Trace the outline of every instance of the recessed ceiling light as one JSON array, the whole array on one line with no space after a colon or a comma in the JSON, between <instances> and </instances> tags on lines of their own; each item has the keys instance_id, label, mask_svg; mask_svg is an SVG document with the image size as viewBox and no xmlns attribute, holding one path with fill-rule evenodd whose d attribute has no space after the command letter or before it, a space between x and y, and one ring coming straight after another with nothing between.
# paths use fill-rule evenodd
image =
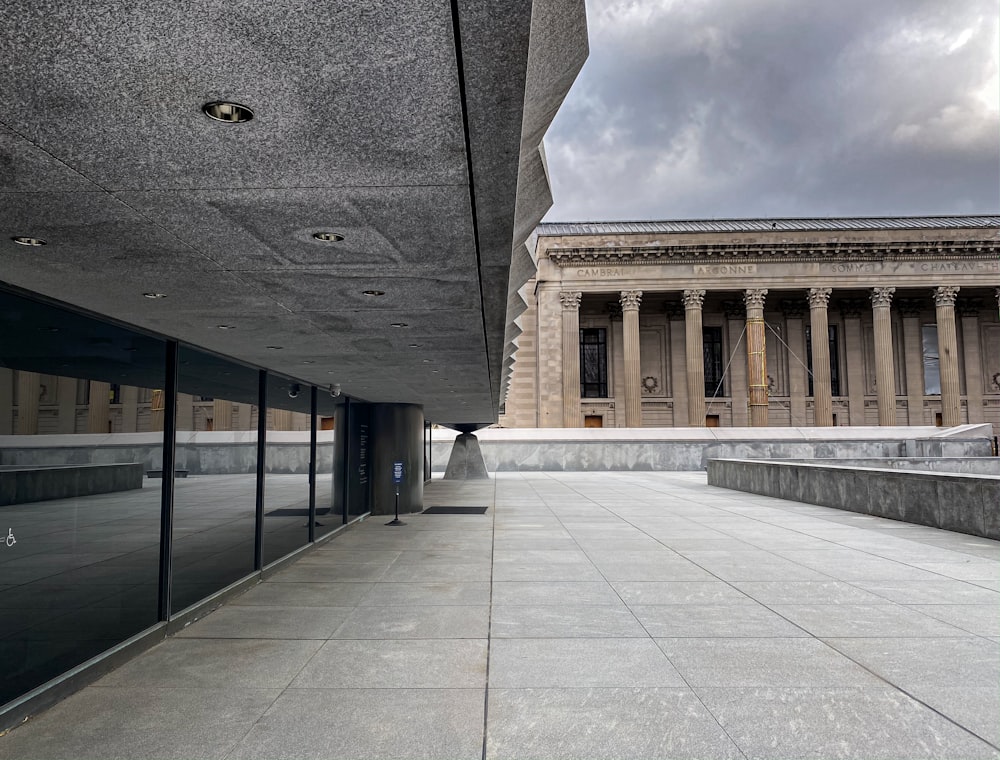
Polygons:
<instances>
[{"instance_id":1,"label":"recessed ceiling light","mask_svg":"<svg viewBox=\"0 0 1000 760\"><path fill-rule=\"evenodd\" d=\"M323 242L340 242L344 240L344 236L334 232L324 231L313 233L312 237L316 240Z\"/></svg>"},{"instance_id":2,"label":"recessed ceiling light","mask_svg":"<svg viewBox=\"0 0 1000 760\"><path fill-rule=\"evenodd\" d=\"M265 347L268 349L273 350L281 350L284 348L281 346L270 345Z\"/></svg>"},{"instance_id":3,"label":"recessed ceiling light","mask_svg":"<svg viewBox=\"0 0 1000 760\"><path fill-rule=\"evenodd\" d=\"M422 363L431 363L432 360L428 359L424 359L423 358Z\"/></svg>"},{"instance_id":4,"label":"recessed ceiling light","mask_svg":"<svg viewBox=\"0 0 1000 760\"><path fill-rule=\"evenodd\" d=\"M235 325L225 324L219 324L218 326L217 324L217 329L224 330L228 330L235 329Z\"/></svg>"},{"instance_id":5,"label":"recessed ceiling light","mask_svg":"<svg viewBox=\"0 0 1000 760\"><path fill-rule=\"evenodd\" d=\"M414 348L418 348L422 347L422 344L416 343L412 343L407 347Z\"/></svg>"},{"instance_id":6,"label":"recessed ceiling light","mask_svg":"<svg viewBox=\"0 0 1000 760\"><path fill-rule=\"evenodd\" d=\"M381 296L385 295L385 291L371 289L373 290L367 290L363 291L363 295L370 296L370 297Z\"/></svg>"},{"instance_id":7,"label":"recessed ceiling light","mask_svg":"<svg viewBox=\"0 0 1000 760\"><path fill-rule=\"evenodd\" d=\"M211 119L227 123L244 123L250 121L254 115L251 109L247 107L236 103L219 101L205 104L202 109L205 114Z\"/></svg>"},{"instance_id":8,"label":"recessed ceiling light","mask_svg":"<svg viewBox=\"0 0 1000 760\"><path fill-rule=\"evenodd\" d=\"M316 362L313 360L304 360L303 359L302 364L313 364Z\"/></svg>"},{"instance_id":9,"label":"recessed ceiling light","mask_svg":"<svg viewBox=\"0 0 1000 760\"><path fill-rule=\"evenodd\" d=\"M10 239L15 243L21 245L35 247L42 246L48 244L45 240L37 238L25 236L14 236Z\"/></svg>"},{"instance_id":10,"label":"recessed ceiling light","mask_svg":"<svg viewBox=\"0 0 1000 760\"><path fill-rule=\"evenodd\" d=\"M433 369L432 372L433 373L438 373L441 371L437 369Z\"/></svg>"},{"instance_id":11,"label":"recessed ceiling light","mask_svg":"<svg viewBox=\"0 0 1000 760\"><path fill-rule=\"evenodd\" d=\"M153 299L158 299L167 298L166 294L162 293L154 292L147 292L143 293L144 298Z\"/></svg>"},{"instance_id":12,"label":"recessed ceiling light","mask_svg":"<svg viewBox=\"0 0 1000 760\"><path fill-rule=\"evenodd\" d=\"M396 323L391 323L390 327L397 328L405 328L409 327L409 324L404 322L394 322Z\"/></svg>"}]
</instances>

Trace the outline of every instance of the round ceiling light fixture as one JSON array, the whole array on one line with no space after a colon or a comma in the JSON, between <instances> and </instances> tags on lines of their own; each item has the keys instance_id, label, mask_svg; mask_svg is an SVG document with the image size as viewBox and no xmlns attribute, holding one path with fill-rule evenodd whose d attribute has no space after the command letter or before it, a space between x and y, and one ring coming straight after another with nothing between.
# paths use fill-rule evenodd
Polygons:
<instances>
[{"instance_id":1,"label":"round ceiling light fixture","mask_svg":"<svg viewBox=\"0 0 1000 760\"><path fill-rule=\"evenodd\" d=\"M245 123L250 121L254 116L253 112L250 108L236 103L223 101L218 101L205 104L202 109L206 116L214 120L226 123Z\"/></svg>"},{"instance_id":2,"label":"round ceiling light fixture","mask_svg":"<svg viewBox=\"0 0 1000 760\"><path fill-rule=\"evenodd\" d=\"M396 328L405 328L409 327L409 324L404 322L395 322L390 324L391 327Z\"/></svg>"},{"instance_id":3,"label":"round ceiling light fixture","mask_svg":"<svg viewBox=\"0 0 1000 760\"><path fill-rule=\"evenodd\" d=\"M166 294L162 293L154 292L144 292L143 295L145 298L152 299L158 299L167 298Z\"/></svg>"},{"instance_id":4,"label":"round ceiling light fixture","mask_svg":"<svg viewBox=\"0 0 1000 760\"><path fill-rule=\"evenodd\" d=\"M25 246L34 247L45 246L48 242L42 239L27 236L14 236L10 238L14 243Z\"/></svg>"},{"instance_id":5,"label":"round ceiling light fixture","mask_svg":"<svg viewBox=\"0 0 1000 760\"><path fill-rule=\"evenodd\" d=\"M373 289L363 290L363 295L371 297L376 297L385 295L385 291L381 290Z\"/></svg>"},{"instance_id":6,"label":"round ceiling light fixture","mask_svg":"<svg viewBox=\"0 0 1000 760\"><path fill-rule=\"evenodd\" d=\"M218 326L217 324L217 329L224 330L228 330L235 329L235 325L227 324L219 324Z\"/></svg>"},{"instance_id":7,"label":"round ceiling light fixture","mask_svg":"<svg viewBox=\"0 0 1000 760\"><path fill-rule=\"evenodd\" d=\"M344 240L344 236L338 233L327 231L320 231L312 234L312 236L315 240L323 242L340 242Z\"/></svg>"},{"instance_id":8,"label":"round ceiling light fixture","mask_svg":"<svg viewBox=\"0 0 1000 760\"><path fill-rule=\"evenodd\" d=\"M265 348L272 350L282 350L283 348L282 346L270 345L269 345Z\"/></svg>"}]
</instances>

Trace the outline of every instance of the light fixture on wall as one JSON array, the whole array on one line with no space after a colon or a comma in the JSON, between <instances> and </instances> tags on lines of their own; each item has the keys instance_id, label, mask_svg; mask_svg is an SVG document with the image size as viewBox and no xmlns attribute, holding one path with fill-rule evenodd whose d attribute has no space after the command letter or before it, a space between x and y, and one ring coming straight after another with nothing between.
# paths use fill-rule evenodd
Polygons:
<instances>
[{"instance_id":1,"label":"light fixture on wall","mask_svg":"<svg viewBox=\"0 0 1000 760\"><path fill-rule=\"evenodd\" d=\"M330 396L335 398L340 396L342 393L341 384L332 384L329 389Z\"/></svg>"}]
</instances>

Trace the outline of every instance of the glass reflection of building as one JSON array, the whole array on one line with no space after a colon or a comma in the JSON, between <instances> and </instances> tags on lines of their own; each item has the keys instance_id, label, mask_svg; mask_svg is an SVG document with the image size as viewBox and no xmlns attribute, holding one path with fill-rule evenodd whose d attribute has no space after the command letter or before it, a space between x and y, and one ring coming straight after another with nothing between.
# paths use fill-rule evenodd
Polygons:
<instances>
[{"instance_id":1,"label":"glass reflection of building","mask_svg":"<svg viewBox=\"0 0 1000 760\"><path fill-rule=\"evenodd\" d=\"M8 706L78 666L134 638L163 636L169 623L215 595L256 579L260 570L325 535L367 510L364 491L352 495L334 474L334 416L352 401L246 364L0 290L0 532L0 605L3 609L0 639L0 705Z\"/></svg>"}]
</instances>

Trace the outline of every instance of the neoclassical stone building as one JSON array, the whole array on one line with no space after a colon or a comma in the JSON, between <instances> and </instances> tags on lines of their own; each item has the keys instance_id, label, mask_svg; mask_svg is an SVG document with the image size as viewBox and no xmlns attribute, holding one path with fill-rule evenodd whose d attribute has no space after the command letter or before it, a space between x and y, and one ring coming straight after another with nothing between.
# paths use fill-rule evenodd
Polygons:
<instances>
[{"instance_id":1,"label":"neoclassical stone building","mask_svg":"<svg viewBox=\"0 0 1000 760\"><path fill-rule=\"evenodd\" d=\"M990 422L1000 430L1000 216L961 217L759 220L631 223L540 224L532 241L537 273L520 292L528 308L521 316L500 425L514 427L955 425L967 422Z\"/></svg>"}]
</instances>

